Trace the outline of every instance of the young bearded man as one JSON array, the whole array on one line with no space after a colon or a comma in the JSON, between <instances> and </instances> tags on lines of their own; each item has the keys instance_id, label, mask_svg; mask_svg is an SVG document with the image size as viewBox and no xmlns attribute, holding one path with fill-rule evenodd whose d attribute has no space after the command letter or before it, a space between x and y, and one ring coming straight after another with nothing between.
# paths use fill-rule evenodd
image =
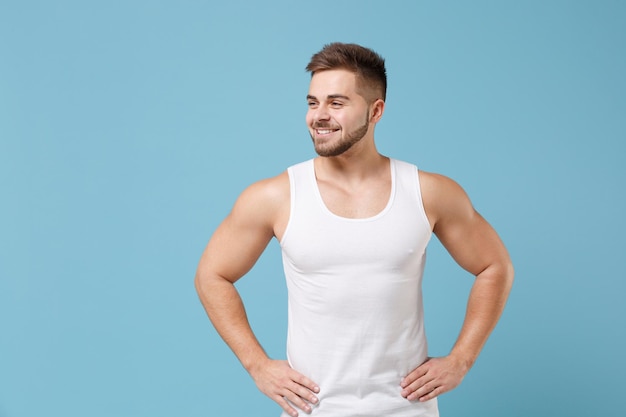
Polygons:
<instances>
[{"instance_id":1,"label":"young bearded man","mask_svg":"<svg viewBox=\"0 0 626 417\"><path fill-rule=\"evenodd\" d=\"M296 165L276 177L254 183L241 194L230 213L212 236L201 258L196 277L196 289L212 323L263 392L282 407L284 415L298 416L298 410L320 417L352 416L391 417L438 416L436 397L456 387L473 364L501 314L513 281L513 270L507 251L493 228L477 213L463 189L449 178L419 170L414 165L381 155L375 147L374 130L384 113L387 82L384 61L375 51L352 44L332 43L313 56L306 69L311 72L306 121L318 157ZM456 343L446 357L429 358L424 330L421 284L427 244L433 232L459 265L476 276L469 298L465 319ZM242 302L234 283L249 271L274 236L280 242L288 291L288 326L287 361L268 358L251 329Z\"/></svg>"}]
</instances>

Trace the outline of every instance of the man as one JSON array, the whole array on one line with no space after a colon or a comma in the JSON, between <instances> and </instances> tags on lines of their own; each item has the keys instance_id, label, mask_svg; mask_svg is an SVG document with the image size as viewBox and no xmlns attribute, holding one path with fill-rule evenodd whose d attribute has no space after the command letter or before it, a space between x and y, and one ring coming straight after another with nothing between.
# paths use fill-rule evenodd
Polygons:
<instances>
[{"instance_id":1,"label":"man","mask_svg":"<svg viewBox=\"0 0 626 417\"><path fill-rule=\"evenodd\" d=\"M282 407L285 415L297 416L299 410L321 417L340 416L438 416L436 397L456 387L473 364L503 310L514 277L507 250L491 227L474 209L465 193L456 183L446 177L417 170L415 166L379 154L374 143L374 129L384 112L387 79L384 61L377 53L357 45L332 43L313 56L306 69L311 72L306 121L318 157L292 167L276 177L257 182L241 193L231 212L212 236L200 261L196 277L196 289L212 323L263 392ZM428 358L423 325L421 286L426 246L433 232L460 265L476 276L469 298L465 320L458 339L447 357ZM288 361L269 359L253 334L234 283L248 272L273 237L280 241L288 289Z\"/></svg>"}]
</instances>

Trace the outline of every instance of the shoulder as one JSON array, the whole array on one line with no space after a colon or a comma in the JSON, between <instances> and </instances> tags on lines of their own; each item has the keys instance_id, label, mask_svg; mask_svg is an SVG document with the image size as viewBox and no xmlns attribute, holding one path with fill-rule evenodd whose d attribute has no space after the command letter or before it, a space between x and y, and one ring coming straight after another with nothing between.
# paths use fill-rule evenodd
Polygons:
<instances>
[{"instance_id":1,"label":"shoulder","mask_svg":"<svg viewBox=\"0 0 626 417\"><path fill-rule=\"evenodd\" d=\"M285 171L276 176L258 181L247 187L240 195L235 204L234 211L254 212L258 215L266 213L270 213L280 209L285 205L289 203L290 189L288 173Z\"/></svg>"},{"instance_id":2,"label":"shoulder","mask_svg":"<svg viewBox=\"0 0 626 417\"><path fill-rule=\"evenodd\" d=\"M474 209L468 196L461 186L457 182L450 178L440 174L419 170L418 172L423 204L428 217L434 227L443 221L450 220L462 217L470 216L474 213Z\"/></svg>"},{"instance_id":3,"label":"shoulder","mask_svg":"<svg viewBox=\"0 0 626 417\"><path fill-rule=\"evenodd\" d=\"M245 189L238 198L229 217L234 222L250 233L257 231L263 231L262 233L279 237L282 236L289 214L290 208L290 181L287 171L284 172L274 177L262 180L254 183Z\"/></svg>"},{"instance_id":4,"label":"shoulder","mask_svg":"<svg viewBox=\"0 0 626 417\"><path fill-rule=\"evenodd\" d=\"M419 170L418 171L419 180L423 192L427 193L429 197L437 198L440 197L453 197L457 194L465 194L465 193L461 186L454 180L446 176L440 174Z\"/></svg>"}]
</instances>

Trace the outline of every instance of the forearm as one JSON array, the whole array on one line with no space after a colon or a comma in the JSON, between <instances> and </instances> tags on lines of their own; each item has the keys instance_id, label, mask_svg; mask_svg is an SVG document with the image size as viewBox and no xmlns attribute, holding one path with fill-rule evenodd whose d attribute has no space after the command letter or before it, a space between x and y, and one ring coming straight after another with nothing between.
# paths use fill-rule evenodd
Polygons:
<instances>
[{"instance_id":1,"label":"forearm","mask_svg":"<svg viewBox=\"0 0 626 417\"><path fill-rule=\"evenodd\" d=\"M490 266L477 275L469 296L465 319L457 340L449 355L456 358L469 370L474 363L492 331L500 318L513 282L513 270L509 262Z\"/></svg>"},{"instance_id":2,"label":"forearm","mask_svg":"<svg viewBox=\"0 0 626 417\"><path fill-rule=\"evenodd\" d=\"M206 277L197 276L195 282L197 292L209 318L219 334L237 357L247 371L251 372L255 365L268 358L262 347L255 336L250 326L242 300L234 284L227 280L219 277Z\"/></svg>"}]
</instances>

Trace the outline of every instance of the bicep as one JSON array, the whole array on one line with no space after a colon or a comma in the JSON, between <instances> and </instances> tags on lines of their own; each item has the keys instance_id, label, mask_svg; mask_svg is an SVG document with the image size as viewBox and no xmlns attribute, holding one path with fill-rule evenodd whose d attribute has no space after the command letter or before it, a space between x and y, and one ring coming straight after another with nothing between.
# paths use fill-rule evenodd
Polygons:
<instances>
[{"instance_id":1,"label":"bicep","mask_svg":"<svg viewBox=\"0 0 626 417\"><path fill-rule=\"evenodd\" d=\"M491 226L479 213L472 209L471 213L465 216L440 222L435 229L435 233L442 244L458 264L473 275L477 275L489 267L505 261L508 257L506 250L496 232Z\"/></svg>"},{"instance_id":2,"label":"bicep","mask_svg":"<svg viewBox=\"0 0 626 417\"><path fill-rule=\"evenodd\" d=\"M250 270L260 256L272 237L271 233L256 225L246 228L245 223L233 218L229 215L218 228L207 245L200 261L200 270L234 282Z\"/></svg>"},{"instance_id":3,"label":"bicep","mask_svg":"<svg viewBox=\"0 0 626 417\"><path fill-rule=\"evenodd\" d=\"M198 275L207 278L222 278L234 283L251 269L266 247L273 236L273 206L266 204L259 192L252 190L246 190L238 199L232 211L219 226L214 233L206 247L200 261L198 269Z\"/></svg>"},{"instance_id":4,"label":"bicep","mask_svg":"<svg viewBox=\"0 0 626 417\"><path fill-rule=\"evenodd\" d=\"M441 176L432 176L429 204L432 217L436 219L432 230L446 249L460 266L472 274L476 275L492 265L507 261L508 255L504 246L494 229L474 208L469 198L462 188L456 182Z\"/></svg>"}]
</instances>

